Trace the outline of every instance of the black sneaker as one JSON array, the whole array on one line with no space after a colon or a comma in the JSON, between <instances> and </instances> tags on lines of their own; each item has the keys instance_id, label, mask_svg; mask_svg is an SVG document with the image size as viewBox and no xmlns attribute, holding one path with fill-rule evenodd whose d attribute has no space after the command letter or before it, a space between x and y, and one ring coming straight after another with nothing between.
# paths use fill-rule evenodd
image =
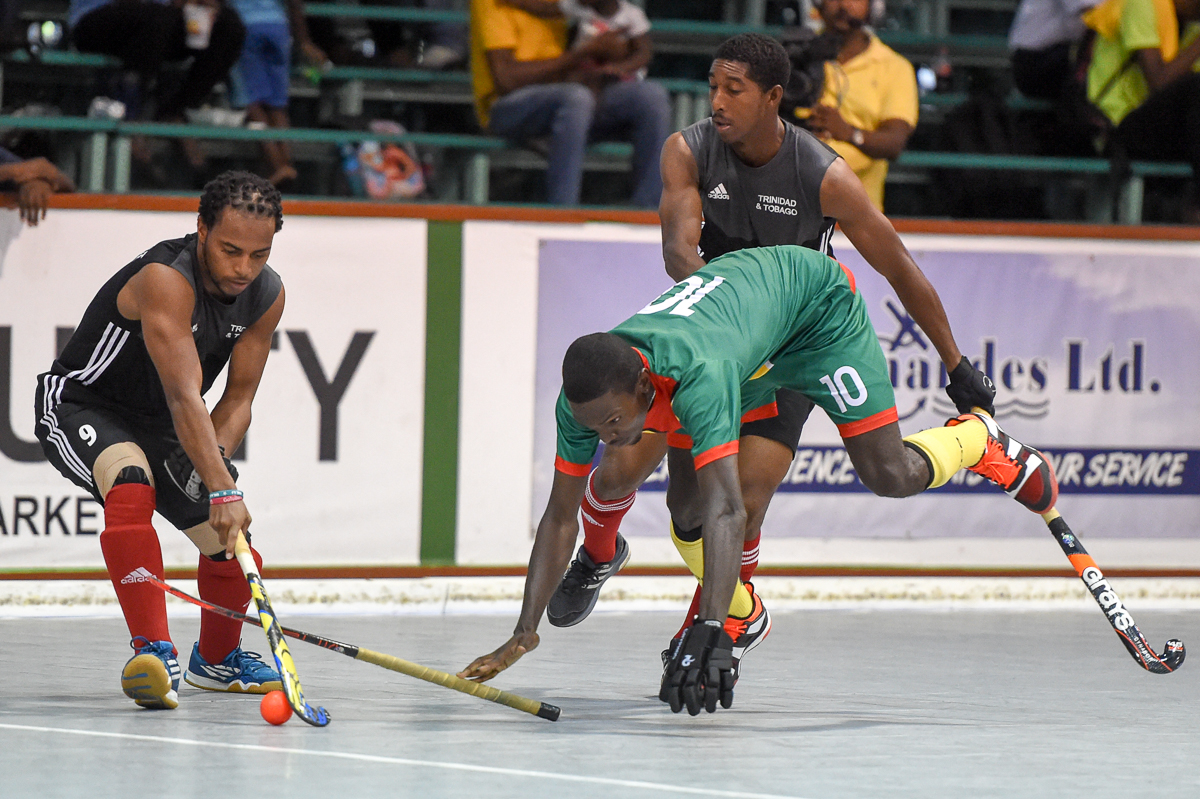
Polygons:
<instances>
[{"instance_id":1,"label":"black sneaker","mask_svg":"<svg viewBox=\"0 0 1200 799\"><path fill-rule=\"evenodd\" d=\"M614 559L598 564L594 563L582 545L548 604L547 618L551 625L558 627L569 627L577 624L588 616L598 600L599 590L606 580L621 570L628 561L630 553L625 539L618 532Z\"/></svg>"}]
</instances>

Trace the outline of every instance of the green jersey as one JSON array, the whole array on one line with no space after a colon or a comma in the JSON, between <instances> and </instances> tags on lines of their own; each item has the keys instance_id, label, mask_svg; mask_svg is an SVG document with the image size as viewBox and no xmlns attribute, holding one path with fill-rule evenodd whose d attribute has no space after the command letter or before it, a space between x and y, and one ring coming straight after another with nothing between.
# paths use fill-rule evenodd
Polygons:
<instances>
[{"instance_id":1,"label":"green jersey","mask_svg":"<svg viewBox=\"0 0 1200 799\"><path fill-rule=\"evenodd\" d=\"M656 390L645 429L689 435L696 468L737 451L741 422L774 414L774 389L784 387L802 391L832 414L836 422L859 423L865 416L877 416L881 403L894 410L894 398L881 350L849 271L822 253L795 245L739 250L720 257L677 284L611 331L629 342L642 357ZM572 474L586 474L598 445L598 434L576 422L561 391L557 408L559 469ZM868 404L868 391L859 377L865 370L876 397Z\"/></svg>"}]
</instances>

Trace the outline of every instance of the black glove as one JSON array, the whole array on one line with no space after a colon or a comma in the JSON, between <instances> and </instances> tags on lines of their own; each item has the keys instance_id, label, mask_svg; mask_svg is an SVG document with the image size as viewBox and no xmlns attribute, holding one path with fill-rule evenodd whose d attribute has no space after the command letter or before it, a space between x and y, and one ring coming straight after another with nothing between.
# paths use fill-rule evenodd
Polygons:
<instances>
[{"instance_id":1,"label":"black glove","mask_svg":"<svg viewBox=\"0 0 1200 799\"><path fill-rule=\"evenodd\" d=\"M164 467L170 477L177 487L194 503L207 502L209 492L196 471L189 457L180 444L164 461ZM228 471L236 483L238 476L238 471L230 459L225 456L224 448L219 446L223 461Z\"/></svg>"},{"instance_id":2,"label":"black glove","mask_svg":"<svg viewBox=\"0 0 1200 799\"><path fill-rule=\"evenodd\" d=\"M965 356L949 375L949 384L946 388L946 392L960 413L970 413L973 407L983 408L991 417L995 415L993 402L996 392L995 386L988 376L975 368Z\"/></svg>"},{"instance_id":3,"label":"black glove","mask_svg":"<svg viewBox=\"0 0 1200 799\"><path fill-rule=\"evenodd\" d=\"M670 705L672 712L677 713L686 705L690 715L698 715L702 706L710 713L715 712L719 700L722 707L727 709L732 706L734 681L732 649L733 642L720 621L706 620L692 625L685 633L681 644L675 651L666 667L659 698Z\"/></svg>"}]
</instances>

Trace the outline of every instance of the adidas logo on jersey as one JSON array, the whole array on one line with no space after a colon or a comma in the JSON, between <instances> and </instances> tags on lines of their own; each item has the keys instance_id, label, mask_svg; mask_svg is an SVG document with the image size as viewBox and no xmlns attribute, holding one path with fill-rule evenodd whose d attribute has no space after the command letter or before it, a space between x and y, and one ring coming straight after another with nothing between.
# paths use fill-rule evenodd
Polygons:
<instances>
[{"instance_id":1,"label":"adidas logo on jersey","mask_svg":"<svg viewBox=\"0 0 1200 799\"><path fill-rule=\"evenodd\" d=\"M123 584L143 583L155 578L145 567L139 567L122 578L120 583Z\"/></svg>"},{"instance_id":2,"label":"adidas logo on jersey","mask_svg":"<svg viewBox=\"0 0 1200 799\"><path fill-rule=\"evenodd\" d=\"M713 199L729 200L730 197L722 182L720 183L707 194L708 198Z\"/></svg>"}]
</instances>

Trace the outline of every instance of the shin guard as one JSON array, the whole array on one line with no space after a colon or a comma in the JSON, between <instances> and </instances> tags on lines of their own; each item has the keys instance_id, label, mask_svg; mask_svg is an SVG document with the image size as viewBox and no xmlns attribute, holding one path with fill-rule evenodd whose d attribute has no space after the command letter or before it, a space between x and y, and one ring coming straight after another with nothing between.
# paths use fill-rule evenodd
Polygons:
<instances>
[{"instance_id":1,"label":"shin guard","mask_svg":"<svg viewBox=\"0 0 1200 799\"><path fill-rule=\"evenodd\" d=\"M125 483L113 486L105 498L104 509L105 527L100 536L100 544L107 569L132 638L142 637L150 641L170 641L164 595L162 590L146 582L144 576L148 574L160 579L164 579L164 569L159 539L151 521L155 506L155 488L141 483Z\"/></svg>"}]
</instances>

